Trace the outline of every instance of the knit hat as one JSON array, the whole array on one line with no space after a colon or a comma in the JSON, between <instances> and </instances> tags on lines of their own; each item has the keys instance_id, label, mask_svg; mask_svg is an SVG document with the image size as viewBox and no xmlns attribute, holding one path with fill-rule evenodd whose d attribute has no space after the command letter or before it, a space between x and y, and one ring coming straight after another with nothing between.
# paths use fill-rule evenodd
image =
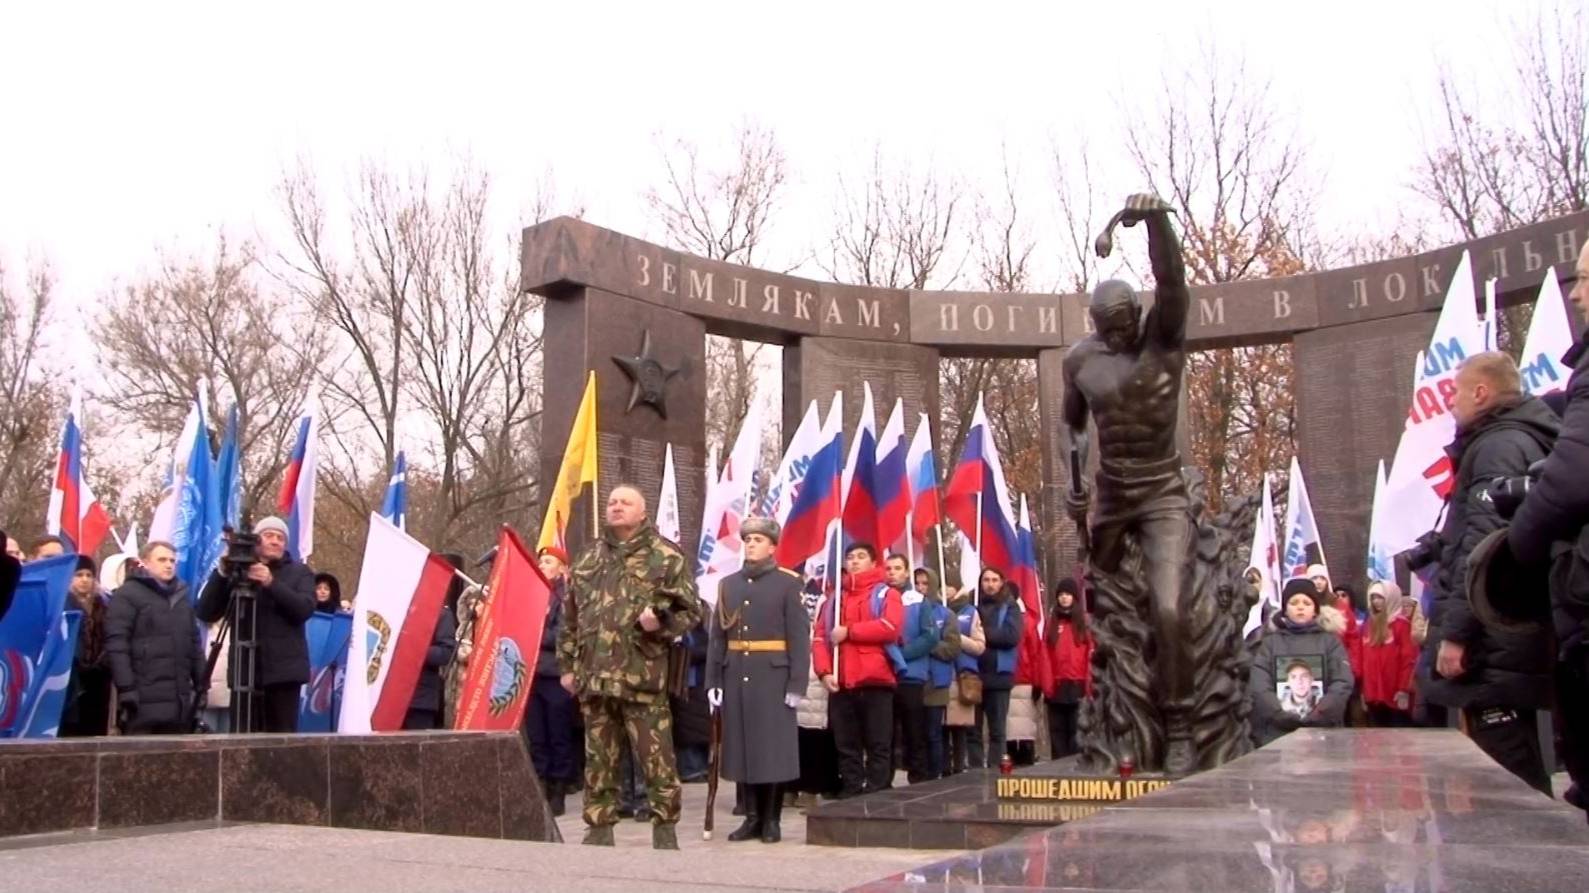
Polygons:
<instances>
[{"instance_id":1,"label":"knit hat","mask_svg":"<svg viewBox=\"0 0 1589 893\"><path fill-rule=\"evenodd\" d=\"M566 550L560 547L552 545L548 545L540 548L537 552L537 557L550 555L558 559L562 564L566 566L570 564L569 556Z\"/></svg>"},{"instance_id":2,"label":"knit hat","mask_svg":"<svg viewBox=\"0 0 1589 893\"><path fill-rule=\"evenodd\" d=\"M1322 577L1329 581L1329 575L1326 567L1322 564L1314 564L1308 566L1304 576L1311 580L1312 578Z\"/></svg>"},{"instance_id":3,"label":"knit hat","mask_svg":"<svg viewBox=\"0 0 1589 893\"><path fill-rule=\"evenodd\" d=\"M741 524L740 535L742 540L752 535L761 535L767 538L775 545L779 542L781 535L781 527L774 519L761 517L748 518Z\"/></svg>"},{"instance_id":4,"label":"knit hat","mask_svg":"<svg viewBox=\"0 0 1589 893\"><path fill-rule=\"evenodd\" d=\"M1282 610L1288 605L1292 597L1299 594L1307 596L1314 603L1315 617L1321 611L1321 606L1317 589L1310 578L1296 577L1287 581L1283 588L1281 602Z\"/></svg>"},{"instance_id":5,"label":"knit hat","mask_svg":"<svg viewBox=\"0 0 1589 893\"><path fill-rule=\"evenodd\" d=\"M77 557L76 572L88 571L92 574L97 574L97 566L95 561L90 555L79 554Z\"/></svg>"},{"instance_id":6,"label":"knit hat","mask_svg":"<svg viewBox=\"0 0 1589 893\"><path fill-rule=\"evenodd\" d=\"M276 531L285 537L289 535L287 524L280 518L276 516L268 516L256 522L253 529L253 533L257 535L261 534L267 531Z\"/></svg>"}]
</instances>

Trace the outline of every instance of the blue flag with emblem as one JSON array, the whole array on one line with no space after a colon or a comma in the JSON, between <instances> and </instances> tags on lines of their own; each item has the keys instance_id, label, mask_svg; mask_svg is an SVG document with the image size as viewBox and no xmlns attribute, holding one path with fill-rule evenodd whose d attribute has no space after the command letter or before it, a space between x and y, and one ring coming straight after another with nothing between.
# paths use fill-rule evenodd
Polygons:
<instances>
[{"instance_id":1,"label":"blue flag with emblem","mask_svg":"<svg viewBox=\"0 0 1589 893\"><path fill-rule=\"evenodd\" d=\"M27 721L50 676L47 659L54 655L50 647L52 636L58 636L71 581L76 570L77 556L72 553L23 565L12 606L0 622L0 737L19 737L27 728Z\"/></svg>"},{"instance_id":2,"label":"blue flag with emblem","mask_svg":"<svg viewBox=\"0 0 1589 893\"><path fill-rule=\"evenodd\" d=\"M404 452L399 451L396 456L393 469L379 514L400 530L406 530L407 487L406 482L406 458Z\"/></svg>"},{"instance_id":3,"label":"blue flag with emblem","mask_svg":"<svg viewBox=\"0 0 1589 893\"><path fill-rule=\"evenodd\" d=\"M352 614L328 614L316 612L305 624L310 666L310 680L301 690L298 731L303 732L334 732L348 656L352 624Z\"/></svg>"},{"instance_id":4,"label":"blue flag with emblem","mask_svg":"<svg viewBox=\"0 0 1589 893\"><path fill-rule=\"evenodd\" d=\"M61 718L64 713L83 614L77 609L64 611L54 633L48 638L39 665L39 681L29 702L25 704L23 721L20 727L19 738L57 738Z\"/></svg>"}]
</instances>

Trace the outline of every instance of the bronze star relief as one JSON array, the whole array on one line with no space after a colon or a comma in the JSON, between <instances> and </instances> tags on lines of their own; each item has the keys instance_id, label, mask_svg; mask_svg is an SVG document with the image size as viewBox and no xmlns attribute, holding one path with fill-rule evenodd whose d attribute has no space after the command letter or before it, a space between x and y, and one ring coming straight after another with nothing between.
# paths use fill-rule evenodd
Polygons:
<instances>
[{"instance_id":1,"label":"bronze star relief","mask_svg":"<svg viewBox=\"0 0 1589 893\"><path fill-rule=\"evenodd\" d=\"M681 372L679 367L670 368L663 366L652 354L652 341L650 331L646 330L643 335L640 351L637 356L612 356L613 361L618 364L632 381L632 389L626 412L632 411L636 405L643 403L653 406L662 418L667 418L665 400L667 383Z\"/></svg>"}]
</instances>

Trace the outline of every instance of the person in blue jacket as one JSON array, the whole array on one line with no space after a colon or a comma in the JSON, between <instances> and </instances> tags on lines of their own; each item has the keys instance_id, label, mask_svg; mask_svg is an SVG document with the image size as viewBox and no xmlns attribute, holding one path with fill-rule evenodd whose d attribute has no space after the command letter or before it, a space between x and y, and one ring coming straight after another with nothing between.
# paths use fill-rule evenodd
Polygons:
<instances>
[{"instance_id":1,"label":"person in blue jacket","mask_svg":"<svg viewBox=\"0 0 1589 893\"><path fill-rule=\"evenodd\" d=\"M910 566L906 557L896 554L888 557L885 564L887 584L900 592L904 611L895 663L897 684L894 693L894 710L896 725L900 732L908 783L914 784L930 779L925 689L929 680L929 654L941 637L930 603L914 588Z\"/></svg>"},{"instance_id":2,"label":"person in blue jacket","mask_svg":"<svg viewBox=\"0 0 1589 893\"><path fill-rule=\"evenodd\" d=\"M1006 740L1006 725L1019 645L1024 627L1024 613L1019 606L1013 586L1007 583L1004 573L996 567L983 568L980 578L980 599L978 610L985 636L986 648L980 659L983 694L982 704L977 713L976 735L979 739L985 730L987 738L986 766L997 767L1005 752Z\"/></svg>"}]
</instances>

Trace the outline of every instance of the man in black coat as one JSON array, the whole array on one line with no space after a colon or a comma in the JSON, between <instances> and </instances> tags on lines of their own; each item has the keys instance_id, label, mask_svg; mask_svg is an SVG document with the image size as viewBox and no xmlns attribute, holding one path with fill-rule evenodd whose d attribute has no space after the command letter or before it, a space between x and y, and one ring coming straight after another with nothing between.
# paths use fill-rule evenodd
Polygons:
<instances>
[{"instance_id":1,"label":"man in black coat","mask_svg":"<svg viewBox=\"0 0 1589 893\"><path fill-rule=\"evenodd\" d=\"M1559 430L1559 419L1542 401L1524 394L1517 364L1505 353L1493 352L1470 356L1458 368L1453 410L1458 426L1455 440L1446 448L1456 476L1439 536L1439 561L1424 657L1420 662L1419 688L1430 703L1463 710L1467 735L1497 762L1548 796L1552 787L1542 758L1535 711L1550 704L1551 659L1546 631L1503 630L1482 625L1469 604L1466 588L1467 558L1479 541L1505 523L1489 496L1488 485L1494 478L1520 475L1549 452Z\"/></svg>"},{"instance_id":2,"label":"man in black coat","mask_svg":"<svg viewBox=\"0 0 1589 893\"><path fill-rule=\"evenodd\" d=\"M1560 751L1574 784L1564 798L1579 808L1589 810L1589 486L1583 478L1589 467L1589 335L1589 330L1561 360L1573 369L1566 388L1561 432L1537 480L1512 519L1507 542L1518 561L1534 564L1551 563L1551 596L1558 655L1556 674ZM1589 247L1586 243L1577 260L1576 283L1569 296L1585 320L1589 322Z\"/></svg>"},{"instance_id":3,"label":"man in black coat","mask_svg":"<svg viewBox=\"0 0 1589 893\"><path fill-rule=\"evenodd\" d=\"M176 579L176 553L170 544L159 540L146 543L140 553L140 566L111 597L105 623L105 646L118 696L118 724L125 734L165 734L191 731L198 698L205 688L205 661L187 585Z\"/></svg>"},{"instance_id":4,"label":"man in black coat","mask_svg":"<svg viewBox=\"0 0 1589 893\"><path fill-rule=\"evenodd\" d=\"M309 680L309 659L304 625L315 610L314 575L309 568L286 554L287 525L274 515L260 520L253 528L258 538L258 562L250 566L245 574L256 590L254 680L256 689L252 731L291 733L297 732L300 687ZM233 585L231 579L216 570L206 582L197 607L198 618L207 623L215 623L227 615L232 605ZM238 698L237 675L242 664L233 636L228 679L234 699Z\"/></svg>"}]
</instances>

